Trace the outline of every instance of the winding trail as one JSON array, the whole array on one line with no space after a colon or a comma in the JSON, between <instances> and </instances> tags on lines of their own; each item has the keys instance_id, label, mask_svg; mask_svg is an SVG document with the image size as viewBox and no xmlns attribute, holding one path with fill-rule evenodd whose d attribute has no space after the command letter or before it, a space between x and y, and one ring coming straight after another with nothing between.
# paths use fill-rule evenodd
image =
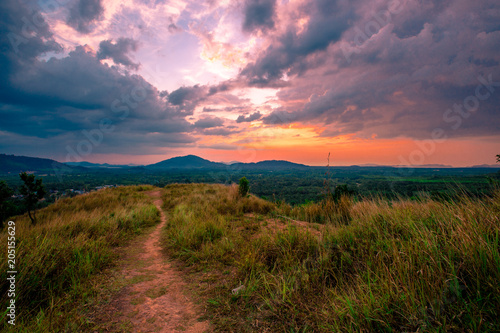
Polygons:
<instances>
[{"instance_id":1,"label":"winding trail","mask_svg":"<svg viewBox=\"0 0 500 333\"><path fill-rule=\"evenodd\" d=\"M179 273L166 259L161 249L160 242L161 231L166 222L166 217L163 211L160 189L146 193L153 198L154 203L161 213L161 223L157 225L153 232L145 237L141 237L125 248L126 257L117 273L125 278L126 284L104 309L99 319L106 331L117 332L191 332L198 333L210 331L208 322L202 322L198 320L203 313L186 295L187 286L183 281Z\"/></svg>"}]
</instances>

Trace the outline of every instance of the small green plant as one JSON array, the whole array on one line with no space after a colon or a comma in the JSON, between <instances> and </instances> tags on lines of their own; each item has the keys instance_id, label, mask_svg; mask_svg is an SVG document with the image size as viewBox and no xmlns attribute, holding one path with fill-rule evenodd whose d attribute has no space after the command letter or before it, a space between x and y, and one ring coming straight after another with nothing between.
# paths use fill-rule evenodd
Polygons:
<instances>
[{"instance_id":1,"label":"small green plant","mask_svg":"<svg viewBox=\"0 0 500 333\"><path fill-rule=\"evenodd\" d=\"M29 175L25 172L20 174L20 179L24 182L20 189L20 193L24 196L24 198L28 212L29 217L33 225L36 223L36 218L35 214L36 208L36 204L44 197L46 193L41 178L35 180L35 175L31 174ZM33 216L30 214L33 209Z\"/></svg>"},{"instance_id":2,"label":"small green plant","mask_svg":"<svg viewBox=\"0 0 500 333\"><path fill-rule=\"evenodd\" d=\"M242 177L239 181L239 186L238 191L241 197L245 197L248 194L249 190L249 181L245 178L247 177Z\"/></svg>"}]
</instances>

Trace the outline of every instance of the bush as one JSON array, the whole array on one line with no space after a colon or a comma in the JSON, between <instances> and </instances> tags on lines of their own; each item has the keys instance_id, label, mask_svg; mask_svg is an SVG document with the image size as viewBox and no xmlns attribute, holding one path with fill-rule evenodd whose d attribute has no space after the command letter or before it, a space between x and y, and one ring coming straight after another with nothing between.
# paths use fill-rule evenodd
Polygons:
<instances>
[{"instance_id":1,"label":"bush","mask_svg":"<svg viewBox=\"0 0 500 333\"><path fill-rule=\"evenodd\" d=\"M335 203L339 203L340 200L341 202L342 197L346 197L351 198L355 195L355 191L351 189L346 185L337 185L335 189L333 194L331 194L331 198Z\"/></svg>"},{"instance_id":2,"label":"bush","mask_svg":"<svg viewBox=\"0 0 500 333\"><path fill-rule=\"evenodd\" d=\"M248 194L249 190L249 181L245 178L247 177L242 177L239 181L239 187L238 189L240 196L244 197Z\"/></svg>"}]
</instances>

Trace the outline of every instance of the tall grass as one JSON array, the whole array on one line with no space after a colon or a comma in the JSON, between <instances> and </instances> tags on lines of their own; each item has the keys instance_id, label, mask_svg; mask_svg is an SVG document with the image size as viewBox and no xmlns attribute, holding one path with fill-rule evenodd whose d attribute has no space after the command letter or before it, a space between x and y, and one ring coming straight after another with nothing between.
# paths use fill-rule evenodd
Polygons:
<instances>
[{"instance_id":1,"label":"tall grass","mask_svg":"<svg viewBox=\"0 0 500 333\"><path fill-rule=\"evenodd\" d=\"M324 203L295 208L282 204L277 207L253 197L246 201L233 195L234 188L217 185L172 185L165 189L165 207L169 209L170 219L164 234L164 247L188 265L201 270L195 284L204 286L200 291L207 300L213 323L221 331L338 332L410 331L431 332L500 332L500 321L497 317L500 312L500 192L492 198L474 199L466 198L452 202L438 202L427 199L416 201L399 200L395 201L367 200L354 203L346 198L336 203ZM277 215L326 224L318 232L304 223L286 221L277 229L272 227ZM234 296L230 291L242 283L245 290Z\"/></svg>"},{"instance_id":2,"label":"tall grass","mask_svg":"<svg viewBox=\"0 0 500 333\"><path fill-rule=\"evenodd\" d=\"M151 226L159 221L159 212L142 191L154 189L152 187L137 186L103 190L69 199L61 200L37 213L38 224L32 226L27 215L12 217L16 225L16 266L17 270L16 285L16 332L53 331L75 330L78 325L65 318L65 312L76 306L78 300L82 300L88 292L88 279L112 263L115 256L113 247L123 244L134 235L139 233L146 227ZM2 251L2 259L0 265L1 314L0 329L13 329L7 323L5 315L8 301L6 291L8 287L6 277L7 268L6 251ZM0 235L0 244L7 244L6 229Z\"/></svg>"},{"instance_id":3,"label":"tall grass","mask_svg":"<svg viewBox=\"0 0 500 333\"><path fill-rule=\"evenodd\" d=\"M278 212L301 221L304 221L312 223L331 224L348 224L352 217L351 212L354 202L352 197L344 195L345 196L340 196L338 200L326 199L316 203L310 203L303 205L298 205L293 207L286 203L281 202L278 207Z\"/></svg>"},{"instance_id":4,"label":"tall grass","mask_svg":"<svg viewBox=\"0 0 500 333\"><path fill-rule=\"evenodd\" d=\"M164 198L164 207L169 210L170 217L166 226L164 237L165 246L174 251L175 255L189 262L195 262L211 260L227 260L232 261L232 253L234 252L235 242L240 239L234 227L232 221L246 213L256 213L265 214L271 211L273 204L253 196L241 197L236 186L212 185L203 184L189 185L174 184L167 186Z\"/></svg>"}]
</instances>

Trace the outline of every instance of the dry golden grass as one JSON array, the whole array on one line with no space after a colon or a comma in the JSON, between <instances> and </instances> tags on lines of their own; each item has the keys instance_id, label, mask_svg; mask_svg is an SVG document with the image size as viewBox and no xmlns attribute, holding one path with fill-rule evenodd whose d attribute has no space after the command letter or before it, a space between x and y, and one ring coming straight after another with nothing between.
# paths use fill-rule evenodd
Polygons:
<instances>
[{"instance_id":1,"label":"dry golden grass","mask_svg":"<svg viewBox=\"0 0 500 333\"><path fill-rule=\"evenodd\" d=\"M500 322L497 317L500 310L500 194L493 198L475 199L465 198L457 202L447 203L424 200L419 202L404 200L390 202L382 200L368 200L354 203L347 196L337 203L327 202L294 207L283 204L275 207L256 198L237 198L234 188L217 185L173 185L166 187L164 201L171 217L164 234L164 244L169 253L184 261L193 273L189 278L197 285L212 315L211 320L220 331L355 332L396 331L489 332L500 331ZM276 231L266 226L270 217L278 216L324 223L324 227L314 233L292 221L282 230ZM242 283L246 289L236 296L230 291ZM254 213L251 218L243 212Z\"/></svg>"},{"instance_id":2,"label":"dry golden grass","mask_svg":"<svg viewBox=\"0 0 500 333\"><path fill-rule=\"evenodd\" d=\"M103 190L69 199L61 200L52 205L37 212L38 223L32 226L27 215L12 217L16 227L16 288L17 292L16 305L16 332L57 331L78 327L78 323L73 323L65 314L83 302L89 290L86 281L112 263L114 258L113 247L123 244L131 237L159 221L159 212L143 192L153 188L148 186L136 186ZM1 327L7 330L12 329L5 318L5 311L8 300L6 292L8 287L6 279L7 263L4 250L0 266L0 287L2 291L0 302L2 309ZM6 227L0 235L0 244L7 244Z\"/></svg>"},{"instance_id":3,"label":"dry golden grass","mask_svg":"<svg viewBox=\"0 0 500 333\"><path fill-rule=\"evenodd\" d=\"M236 186L198 184L186 185L173 184L163 190L164 205L169 217L161 239L166 252L179 260L189 274L187 278L204 303L217 330L236 332L375 332L379 331L398 332L493 332L500 331L500 223L500 192L493 198L474 199L467 198L454 202L438 202L428 199L387 201L380 199L355 202L346 197L337 202L323 202L294 207L284 204L276 205L252 196L240 197ZM146 227L158 222L158 212L142 192L151 188L129 187L103 191L62 201L38 212L39 225L30 226L28 217L15 217L18 242L18 325L16 331L24 332L78 330L80 317L68 317L68 308L79 309L89 296L88 281L105 267L113 263L114 255L113 247L122 244ZM6 308L6 260L1 260L2 309ZM246 286L239 294L232 294L231 290L241 285ZM294 222L289 219L323 223L322 225ZM6 243L6 234L3 230L0 241ZM280 219L285 226L273 227Z\"/></svg>"}]
</instances>

